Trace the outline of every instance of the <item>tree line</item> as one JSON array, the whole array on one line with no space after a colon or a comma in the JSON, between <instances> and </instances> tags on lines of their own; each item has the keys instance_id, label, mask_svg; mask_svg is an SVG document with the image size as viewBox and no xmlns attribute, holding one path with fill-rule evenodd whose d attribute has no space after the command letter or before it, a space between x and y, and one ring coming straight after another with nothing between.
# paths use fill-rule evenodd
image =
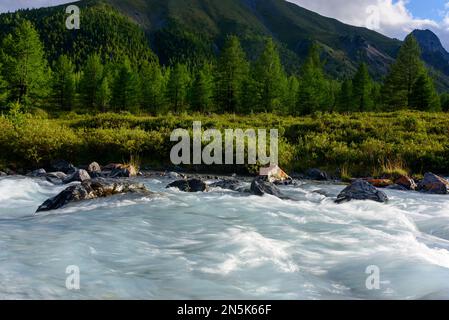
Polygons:
<instances>
[{"instance_id":1,"label":"tree line","mask_svg":"<svg viewBox=\"0 0 449 320\"><path fill-rule=\"evenodd\" d=\"M0 109L5 110L18 103L25 108L39 107L50 112L80 111L85 112L115 112L126 111L137 113L163 114L167 112L180 113L186 111L247 114L265 112L295 115L307 115L318 111L343 112L389 111L401 109L413 109L425 111L449 111L449 94L437 94L433 81L420 57L420 46L411 34L406 38L390 71L381 84L372 80L366 63L361 63L353 78L340 81L326 76L318 44L313 44L298 74L289 74L283 67L276 45L272 39L267 39L264 50L253 63L248 60L237 36L229 36L217 59L191 63L172 62L169 66L160 65L155 59L142 58L138 63L125 56L109 61L103 61L98 54L89 55L84 63L75 64L67 55L61 55L50 65L46 59L45 49L33 24L25 20L12 30L0 43Z\"/></svg>"}]
</instances>

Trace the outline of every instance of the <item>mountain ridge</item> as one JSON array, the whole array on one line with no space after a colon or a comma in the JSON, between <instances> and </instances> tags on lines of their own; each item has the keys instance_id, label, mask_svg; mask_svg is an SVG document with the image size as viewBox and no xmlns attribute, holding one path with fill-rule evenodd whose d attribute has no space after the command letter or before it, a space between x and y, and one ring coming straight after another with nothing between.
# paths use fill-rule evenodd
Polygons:
<instances>
[{"instance_id":1,"label":"mountain ridge","mask_svg":"<svg viewBox=\"0 0 449 320\"><path fill-rule=\"evenodd\" d=\"M274 38L280 49L282 60L288 72L297 73L311 43L316 42L322 47L327 73L336 79L344 79L353 75L360 62L367 62L371 74L376 80L380 80L385 76L399 49L402 42L365 28L352 26L303 8L295 4L282 0L150 0L83 0L75 3L82 9L105 6L113 8L120 14L127 17L144 31L152 49L164 65L176 60L198 60L216 55L220 50L227 35L236 34L241 38L242 44L250 59L255 59L262 49L266 37ZM433 47L428 45L430 41L441 43L435 34L436 40L426 32L426 37L417 31L417 38L423 48L423 58L432 69L440 89L449 89L449 56L438 50L432 52ZM59 12L65 5L49 8L24 11L24 16L36 20L40 11L52 16ZM40 34L46 33L41 27Z\"/></svg>"}]
</instances>

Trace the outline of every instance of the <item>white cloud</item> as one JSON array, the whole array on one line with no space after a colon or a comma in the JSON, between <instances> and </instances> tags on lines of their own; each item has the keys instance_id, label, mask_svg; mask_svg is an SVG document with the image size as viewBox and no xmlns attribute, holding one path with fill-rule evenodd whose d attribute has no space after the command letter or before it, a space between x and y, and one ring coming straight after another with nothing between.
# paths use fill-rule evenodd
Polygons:
<instances>
[{"instance_id":1,"label":"white cloud","mask_svg":"<svg viewBox=\"0 0 449 320\"><path fill-rule=\"evenodd\" d=\"M430 19L423 19L415 17L407 7L409 0L399 0L395 1L391 0L287 0L301 6L326 16L332 17L349 24L359 26L368 27L388 36L402 39L409 33L415 29L430 29L436 33L440 38L445 46L449 49L449 2L447 2L442 15L444 16L443 20L438 22ZM378 24L373 23L378 17Z\"/></svg>"}]
</instances>

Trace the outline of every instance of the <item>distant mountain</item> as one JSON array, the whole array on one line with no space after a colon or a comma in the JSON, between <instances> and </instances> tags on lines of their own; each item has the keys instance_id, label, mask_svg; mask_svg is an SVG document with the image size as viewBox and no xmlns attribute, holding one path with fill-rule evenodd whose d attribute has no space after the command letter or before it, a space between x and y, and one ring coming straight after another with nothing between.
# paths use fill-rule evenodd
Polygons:
<instances>
[{"instance_id":1,"label":"distant mountain","mask_svg":"<svg viewBox=\"0 0 449 320\"><path fill-rule=\"evenodd\" d=\"M367 62L371 73L376 79L381 79L388 71L400 47L401 42L365 28L351 26L315 13L283 0L83 0L76 3L82 10L81 30L77 33L61 30L65 6L25 11L19 14L35 22L47 47L53 51L52 57L61 53L77 52L77 58L81 59L90 51L97 51L100 45L103 53L113 56L117 50L122 54L132 55L138 48L138 55L145 51L144 47L149 45L163 64L175 60L197 60L216 55L220 50L228 34L235 34L239 36L250 59L254 59L262 51L265 37L273 37L279 46L283 62L289 72L296 72L303 61L310 44L315 40L323 49L323 56L326 62L326 71L335 78L342 79L352 75L361 61ZM447 54L436 36L429 31L415 31L414 33L423 48L423 57L434 70L440 88L449 88L449 70ZM12 14L0 15L0 37L8 28ZM107 43L113 38L113 51ZM139 30L146 35L143 41ZM60 34L54 35L56 29Z\"/></svg>"},{"instance_id":2,"label":"distant mountain","mask_svg":"<svg viewBox=\"0 0 449 320\"><path fill-rule=\"evenodd\" d=\"M400 45L400 41L394 40L368 29L350 26L333 19L327 18L283 0L113 0L106 1L141 25L150 37L153 47L163 62L173 58L191 55L192 51L212 54L221 47L227 34L238 34L243 40L244 46L250 57L254 58L261 50L264 37L273 37L281 45L284 64L290 69L297 69L305 56L312 40L319 42L324 49L324 56L327 61L327 71L338 78L346 77L354 72L360 61L368 60L372 74L379 78L386 73L390 64Z\"/></svg>"},{"instance_id":3,"label":"distant mountain","mask_svg":"<svg viewBox=\"0 0 449 320\"><path fill-rule=\"evenodd\" d=\"M431 67L445 76L449 78L449 54L443 46L439 38L432 31L428 30L415 30L412 34L414 35L421 47L423 60Z\"/></svg>"}]
</instances>

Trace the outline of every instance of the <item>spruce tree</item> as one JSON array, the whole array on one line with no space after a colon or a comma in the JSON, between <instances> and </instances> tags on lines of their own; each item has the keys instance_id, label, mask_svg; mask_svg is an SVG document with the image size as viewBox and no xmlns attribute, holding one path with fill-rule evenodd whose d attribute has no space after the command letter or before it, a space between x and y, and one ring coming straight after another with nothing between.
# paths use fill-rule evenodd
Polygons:
<instances>
[{"instance_id":1,"label":"spruce tree","mask_svg":"<svg viewBox=\"0 0 449 320\"><path fill-rule=\"evenodd\" d=\"M167 98L171 106L173 111L177 113L183 111L186 107L188 88L190 80L189 70L185 64L177 63L174 67L170 72L169 78L167 86Z\"/></svg>"},{"instance_id":2,"label":"spruce tree","mask_svg":"<svg viewBox=\"0 0 449 320\"><path fill-rule=\"evenodd\" d=\"M83 72L80 83L80 90L81 96L84 106L91 110L98 107L98 100L97 102L98 92L100 87L104 76L104 67L98 54L94 54L89 56L83 69Z\"/></svg>"},{"instance_id":3,"label":"spruce tree","mask_svg":"<svg viewBox=\"0 0 449 320\"><path fill-rule=\"evenodd\" d=\"M301 114L309 114L319 110L325 109L327 100L326 94L328 91L327 81L324 74L323 65L320 59L319 47L314 43L310 49L305 62L301 68L301 77L298 98L301 109Z\"/></svg>"},{"instance_id":4,"label":"spruce tree","mask_svg":"<svg viewBox=\"0 0 449 320\"><path fill-rule=\"evenodd\" d=\"M297 109L298 105L299 79L295 76L290 76L288 79L288 88L284 98L284 106L283 110L285 114L296 114Z\"/></svg>"},{"instance_id":5,"label":"spruce tree","mask_svg":"<svg viewBox=\"0 0 449 320\"><path fill-rule=\"evenodd\" d=\"M235 112L240 108L242 100L243 85L248 76L249 70L249 64L246 59L246 56L241 46L239 39L235 36L230 36L226 41L218 62L217 87L217 102L223 112ZM249 108L252 106L244 106Z\"/></svg>"},{"instance_id":6,"label":"spruce tree","mask_svg":"<svg viewBox=\"0 0 449 320\"><path fill-rule=\"evenodd\" d=\"M195 72L194 79L192 84L191 103L192 109L196 111L203 112L213 111L212 110L214 91L214 80L212 72L212 66L208 64L204 64L203 66L197 68Z\"/></svg>"},{"instance_id":7,"label":"spruce tree","mask_svg":"<svg viewBox=\"0 0 449 320\"><path fill-rule=\"evenodd\" d=\"M440 95L440 102L442 111L447 112L449 112L449 93L444 93Z\"/></svg>"},{"instance_id":8,"label":"spruce tree","mask_svg":"<svg viewBox=\"0 0 449 320\"><path fill-rule=\"evenodd\" d=\"M139 79L137 73L133 69L129 60L126 56L119 65L118 71L116 76L114 80L112 94L112 105L116 110L127 111L137 111L137 109L140 97L140 88Z\"/></svg>"},{"instance_id":9,"label":"spruce tree","mask_svg":"<svg viewBox=\"0 0 449 320\"><path fill-rule=\"evenodd\" d=\"M253 78L256 83L257 111L272 112L280 109L287 90L287 78L284 71L279 54L272 39L270 37L267 41L264 51L255 63L253 73Z\"/></svg>"},{"instance_id":10,"label":"spruce tree","mask_svg":"<svg viewBox=\"0 0 449 320\"><path fill-rule=\"evenodd\" d=\"M369 74L368 68L366 64L362 63L359 68L352 81L353 99L356 110L362 112L366 111L370 111L373 107L374 102L373 101L372 96L373 82Z\"/></svg>"},{"instance_id":11,"label":"spruce tree","mask_svg":"<svg viewBox=\"0 0 449 320\"><path fill-rule=\"evenodd\" d=\"M0 62L3 66L3 78L7 81L10 92L10 99L26 105L36 102L40 98L44 97L47 93L48 70L47 63L44 57L44 52L43 45L36 30L31 22L25 20L18 25L14 30L3 39L2 46L2 50L0 58Z\"/></svg>"},{"instance_id":12,"label":"spruce tree","mask_svg":"<svg viewBox=\"0 0 449 320\"><path fill-rule=\"evenodd\" d=\"M56 105L59 110L64 110L68 111L72 110L74 105L75 91L75 84L74 67L70 59L67 56L63 55L58 58L54 64L53 69L53 78L52 95Z\"/></svg>"},{"instance_id":13,"label":"spruce tree","mask_svg":"<svg viewBox=\"0 0 449 320\"><path fill-rule=\"evenodd\" d=\"M348 80L343 81L339 94L337 98L337 108L339 112L351 112L355 111L354 103L353 98L353 87L352 80L346 79Z\"/></svg>"},{"instance_id":14,"label":"spruce tree","mask_svg":"<svg viewBox=\"0 0 449 320\"><path fill-rule=\"evenodd\" d=\"M0 112L4 110L6 110L6 104L8 99L9 93L7 82L3 79L2 74L2 66L0 63Z\"/></svg>"},{"instance_id":15,"label":"spruce tree","mask_svg":"<svg viewBox=\"0 0 449 320\"><path fill-rule=\"evenodd\" d=\"M441 109L440 100L434 86L433 81L426 73L422 73L414 83L410 97L409 106L414 109L424 111L440 111Z\"/></svg>"},{"instance_id":16,"label":"spruce tree","mask_svg":"<svg viewBox=\"0 0 449 320\"><path fill-rule=\"evenodd\" d=\"M152 63L146 61L142 64L140 73L141 93L141 105L143 109L153 114L159 113L164 102L164 77L161 68L159 64L154 62Z\"/></svg>"},{"instance_id":17,"label":"spruce tree","mask_svg":"<svg viewBox=\"0 0 449 320\"><path fill-rule=\"evenodd\" d=\"M391 67L390 72L385 80L382 90L382 97L383 103L388 110L396 109L409 106L411 96L414 84L420 75L426 72L424 64L421 59L421 51L417 41L413 35L409 35L405 40L398 54L396 61Z\"/></svg>"},{"instance_id":18,"label":"spruce tree","mask_svg":"<svg viewBox=\"0 0 449 320\"><path fill-rule=\"evenodd\" d=\"M96 103L102 112L104 112L108 111L108 107L109 107L112 94L110 86L110 82L109 77L108 75L105 75L101 81L100 87L98 89L96 96Z\"/></svg>"}]
</instances>

